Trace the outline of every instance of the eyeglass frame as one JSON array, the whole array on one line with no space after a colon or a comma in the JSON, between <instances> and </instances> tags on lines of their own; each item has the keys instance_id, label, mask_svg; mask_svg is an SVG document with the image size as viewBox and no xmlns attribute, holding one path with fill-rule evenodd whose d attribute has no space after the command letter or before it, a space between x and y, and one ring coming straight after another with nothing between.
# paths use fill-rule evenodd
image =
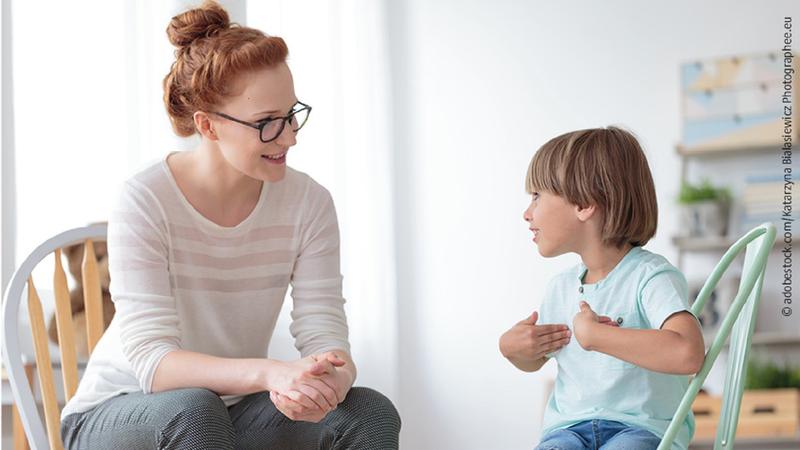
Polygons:
<instances>
[{"instance_id":1,"label":"eyeglass frame","mask_svg":"<svg viewBox=\"0 0 800 450\"><path fill-rule=\"evenodd\" d=\"M282 117L269 118L258 122L250 122L241 120L221 112L211 111L211 113L232 121L257 129L259 132L259 140L264 143L268 143L274 141L281 135L284 130L286 123L294 117L298 113L302 111L307 110L306 120L297 129L292 131L296 133L304 126L307 121L312 109L311 106L299 101L297 101L293 107L293 111L286 116ZM265 141L262 138L263 130L268 124L278 120L282 121L279 129L274 138ZM294 107L299 104L303 107L294 111Z\"/></svg>"}]
</instances>

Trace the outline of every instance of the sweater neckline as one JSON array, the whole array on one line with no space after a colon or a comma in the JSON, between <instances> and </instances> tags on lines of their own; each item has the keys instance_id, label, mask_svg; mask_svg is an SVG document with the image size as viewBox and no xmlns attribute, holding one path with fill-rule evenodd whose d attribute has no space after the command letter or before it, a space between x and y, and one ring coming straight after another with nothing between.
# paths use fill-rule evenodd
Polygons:
<instances>
[{"instance_id":1,"label":"sweater neckline","mask_svg":"<svg viewBox=\"0 0 800 450\"><path fill-rule=\"evenodd\" d=\"M205 228L217 232L233 232L241 230L248 226L249 223L253 221L255 216L257 216L265 201L270 183L263 181L260 193L256 205L246 218L236 225L230 227L221 225L209 219L197 210L188 200L179 187L175 178L167 162L168 157L179 152L175 151L169 153L161 160L161 165L174 191L180 202L192 217Z\"/></svg>"}]
</instances>

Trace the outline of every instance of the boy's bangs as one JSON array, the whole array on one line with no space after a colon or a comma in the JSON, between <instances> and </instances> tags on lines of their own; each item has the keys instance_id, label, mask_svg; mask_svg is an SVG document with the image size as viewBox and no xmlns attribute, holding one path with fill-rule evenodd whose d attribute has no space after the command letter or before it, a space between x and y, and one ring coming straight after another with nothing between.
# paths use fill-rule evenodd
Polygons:
<instances>
[{"instance_id":1,"label":"boy's bangs","mask_svg":"<svg viewBox=\"0 0 800 450\"><path fill-rule=\"evenodd\" d=\"M554 157L554 153L551 148L542 147L536 153L532 159L527 172L525 183L526 193L531 194L534 192L545 191L556 194L561 195L562 191L557 175L558 171L557 165Z\"/></svg>"}]
</instances>

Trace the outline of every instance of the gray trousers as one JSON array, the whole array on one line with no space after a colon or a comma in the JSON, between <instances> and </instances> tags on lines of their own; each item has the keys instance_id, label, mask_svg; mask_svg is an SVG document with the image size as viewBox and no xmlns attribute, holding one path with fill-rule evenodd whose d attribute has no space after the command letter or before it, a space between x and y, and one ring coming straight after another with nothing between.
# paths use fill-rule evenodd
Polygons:
<instances>
[{"instance_id":1,"label":"gray trousers","mask_svg":"<svg viewBox=\"0 0 800 450\"><path fill-rule=\"evenodd\" d=\"M372 450L397 449L401 422L398 413L390 400L378 392L368 388L353 387L342 403L319 423L293 421L284 416L272 403L267 392L250 394L234 405L226 407L220 397L208 389L196 388L181 389L145 395L141 393L122 394L107 400L89 411L72 414L64 418L60 428L66 449L110 449L114 450L165 449L281 449L368 449Z\"/></svg>"}]
</instances>

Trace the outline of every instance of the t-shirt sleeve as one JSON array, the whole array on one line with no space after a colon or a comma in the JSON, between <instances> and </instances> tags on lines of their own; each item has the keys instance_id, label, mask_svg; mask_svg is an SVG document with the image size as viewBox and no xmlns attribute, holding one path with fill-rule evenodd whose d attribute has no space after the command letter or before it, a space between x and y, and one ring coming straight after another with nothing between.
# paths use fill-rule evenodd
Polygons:
<instances>
[{"instance_id":1,"label":"t-shirt sleeve","mask_svg":"<svg viewBox=\"0 0 800 450\"><path fill-rule=\"evenodd\" d=\"M652 329L660 329L666 319L677 312L690 311L688 300L688 284L684 275L675 268L659 271L645 281L639 296L640 308L646 317Z\"/></svg>"},{"instance_id":2,"label":"t-shirt sleeve","mask_svg":"<svg viewBox=\"0 0 800 450\"><path fill-rule=\"evenodd\" d=\"M179 321L174 297L171 288L168 265L168 247L165 221L160 216L158 202L146 187L137 185L131 180L124 184L109 218L107 239L109 256L110 293L116 309L114 321L118 322L123 354L131 364L143 393L150 393L154 374L161 359L169 352L180 348Z\"/></svg>"},{"instance_id":3,"label":"t-shirt sleeve","mask_svg":"<svg viewBox=\"0 0 800 450\"><path fill-rule=\"evenodd\" d=\"M313 182L304 203L305 211L303 222L300 229L300 247L291 278L293 306L290 330L295 340L295 346L303 357L327 351L338 349L349 352L348 327L344 308L345 300L342 295L342 276L340 270L340 243L338 221L333 201L329 192L321 186Z\"/></svg>"}]
</instances>

